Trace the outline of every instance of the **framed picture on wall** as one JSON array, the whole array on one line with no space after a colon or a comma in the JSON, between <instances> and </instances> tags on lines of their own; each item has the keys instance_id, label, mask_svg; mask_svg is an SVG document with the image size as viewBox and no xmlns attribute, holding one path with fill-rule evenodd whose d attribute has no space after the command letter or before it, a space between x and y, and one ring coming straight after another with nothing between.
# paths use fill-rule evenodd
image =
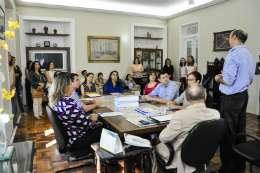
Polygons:
<instances>
[{"instance_id":1,"label":"framed picture on wall","mask_svg":"<svg viewBox=\"0 0 260 173\"><path fill-rule=\"evenodd\" d=\"M120 37L116 37L100 36L88 36L88 62L95 63L119 63L120 61Z\"/></svg>"},{"instance_id":2,"label":"framed picture on wall","mask_svg":"<svg viewBox=\"0 0 260 173\"><path fill-rule=\"evenodd\" d=\"M4 31L5 33L5 12L4 12L2 7L0 5L0 38L1 40L5 40Z\"/></svg>"},{"instance_id":3,"label":"framed picture on wall","mask_svg":"<svg viewBox=\"0 0 260 173\"><path fill-rule=\"evenodd\" d=\"M230 33L234 30L228 30L230 31L226 31L215 33L214 34L213 32L214 36L213 51L229 51L231 48L229 43L229 39Z\"/></svg>"}]
</instances>

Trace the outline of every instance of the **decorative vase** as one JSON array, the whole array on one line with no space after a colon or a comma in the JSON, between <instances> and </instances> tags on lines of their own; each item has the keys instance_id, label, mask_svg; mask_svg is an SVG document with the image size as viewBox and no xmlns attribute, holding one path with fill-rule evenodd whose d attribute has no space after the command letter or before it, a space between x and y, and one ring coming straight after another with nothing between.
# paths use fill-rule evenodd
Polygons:
<instances>
[{"instance_id":1,"label":"decorative vase","mask_svg":"<svg viewBox=\"0 0 260 173\"><path fill-rule=\"evenodd\" d=\"M223 65L225 61L223 57L222 57L220 61L220 64Z\"/></svg>"},{"instance_id":2,"label":"decorative vase","mask_svg":"<svg viewBox=\"0 0 260 173\"><path fill-rule=\"evenodd\" d=\"M138 44L138 48L140 48L140 43L141 45L140 41Z\"/></svg>"},{"instance_id":3,"label":"decorative vase","mask_svg":"<svg viewBox=\"0 0 260 173\"><path fill-rule=\"evenodd\" d=\"M56 33L57 35L57 30L56 29L53 30L55 35Z\"/></svg>"},{"instance_id":4,"label":"decorative vase","mask_svg":"<svg viewBox=\"0 0 260 173\"><path fill-rule=\"evenodd\" d=\"M149 32L147 32L147 38L149 38Z\"/></svg>"},{"instance_id":5,"label":"decorative vase","mask_svg":"<svg viewBox=\"0 0 260 173\"><path fill-rule=\"evenodd\" d=\"M48 34L48 27L45 26L44 28L45 34Z\"/></svg>"},{"instance_id":6,"label":"decorative vase","mask_svg":"<svg viewBox=\"0 0 260 173\"><path fill-rule=\"evenodd\" d=\"M214 65L219 65L220 62L216 56L216 59L214 61Z\"/></svg>"},{"instance_id":7,"label":"decorative vase","mask_svg":"<svg viewBox=\"0 0 260 173\"><path fill-rule=\"evenodd\" d=\"M0 120L0 155L4 154L6 149L6 143L7 143L6 139L5 124L5 123Z\"/></svg>"},{"instance_id":8,"label":"decorative vase","mask_svg":"<svg viewBox=\"0 0 260 173\"><path fill-rule=\"evenodd\" d=\"M35 33L36 29L34 27L32 30L32 33Z\"/></svg>"}]
</instances>

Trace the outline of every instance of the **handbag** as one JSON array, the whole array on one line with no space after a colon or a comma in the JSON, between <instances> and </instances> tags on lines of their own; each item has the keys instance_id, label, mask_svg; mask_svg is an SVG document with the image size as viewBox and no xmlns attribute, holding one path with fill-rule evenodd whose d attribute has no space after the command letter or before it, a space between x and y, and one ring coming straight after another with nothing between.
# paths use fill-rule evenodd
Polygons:
<instances>
[{"instance_id":1,"label":"handbag","mask_svg":"<svg viewBox=\"0 0 260 173\"><path fill-rule=\"evenodd\" d=\"M31 88L32 99L33 98L42 98L44 95L44 93L42 89L41 90L33 89ZM41 78L41 74L40 77L40 83L42 81Z\"/></svg>"}]
</instances>

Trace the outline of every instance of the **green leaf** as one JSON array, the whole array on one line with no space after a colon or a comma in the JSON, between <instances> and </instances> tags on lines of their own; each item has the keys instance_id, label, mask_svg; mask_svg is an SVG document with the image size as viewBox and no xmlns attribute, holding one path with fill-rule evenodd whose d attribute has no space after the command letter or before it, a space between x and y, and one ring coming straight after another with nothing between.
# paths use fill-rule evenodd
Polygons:
<instances>
[{"instance_id":1,"label":"green leaf","mask_svg":"<svg viewBox=\"0 0 260 173\"><path fill-rule=\"evenodd\" d=\"M3 109L2 114L5 114L6 112L6 110L4 110Z\"/></svg>"},{"instance_id":2,"label":"green leaf","mask_svg":"<svg viewBox=\"0 0 260 173\"><path fill-rule=\"evenodd\" d=\"M13 121L14 115L15 114L11 114L10 117L11 117L11 121Z\"/></svg>"}]
</instances>

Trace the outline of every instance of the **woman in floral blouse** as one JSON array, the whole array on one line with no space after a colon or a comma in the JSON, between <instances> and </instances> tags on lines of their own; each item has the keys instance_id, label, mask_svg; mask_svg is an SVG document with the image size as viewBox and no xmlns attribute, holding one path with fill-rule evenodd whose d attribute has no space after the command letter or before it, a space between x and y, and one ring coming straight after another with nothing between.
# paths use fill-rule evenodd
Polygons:
<instances>
[{"instance_id":1,"label":"woman in floral blouse","mask_svg":"<svg viewBox=\"0 0 260 173\"><path fill-rule=\"evenodd\" d=\"M77 106L73 99L69 98L72 93L74 89L73 89L69 75L64 74L57 77L54 81L51 87L49 95L49 106L57 113L59 118L64 126L67 130L67 132L69 139L67 146L67 150L77 149L77 150L89 148L92 143L99 142L101 137L102 127L94 128L93 126L98 119L98 115L94 114L86 115L81 108Z\"/></svg>"}]
</instances>

